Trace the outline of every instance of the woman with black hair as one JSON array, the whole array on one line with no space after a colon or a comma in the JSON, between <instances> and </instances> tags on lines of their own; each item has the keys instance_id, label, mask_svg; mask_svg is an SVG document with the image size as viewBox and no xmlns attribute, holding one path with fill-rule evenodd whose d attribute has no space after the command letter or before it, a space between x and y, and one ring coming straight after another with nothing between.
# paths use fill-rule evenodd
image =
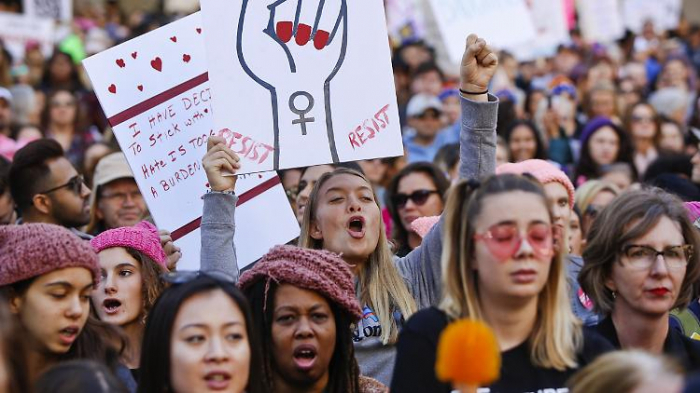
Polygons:
<instances>
[{"instance_id":1,"label":"woman with black hair","mask_svg":"<svg viewBox=\"0 0 700 393\"><path fill-rule=\"evenodd\" d=\"M444 206L444 196L450 184L439 168L432 164L425 162L417 162L407 166L392 179L387 189L385 201L394 224L392 236L397 256L402 257L406 255L421 244L422 238L411 227L411 223L417 218L429 216L438 216L442 213Z\"/></svg>"},{"instance_id":2,"label":"woman with black hair","mask_svg":"<svg viewBox=\"0 0 700 393\"><path fill-rule=\"evenodd\" d=\"M375 380L361 376L354 354L353 337L351 327L364 315L355 296L353 277L350 269L339 256L328 251L307 249L291 246L275 246L250 270L242 274L239 284L252 304L254 325L262 334L265 392L299 392L356 393L385 392L386 388Z\"/></svg>"},{"instance_id":3,"label":"woman with black hair","mask_svg":"<svg viewBox=\"0 0 700 393\"><path fill-rule=\"evenodd\" d=\"M184 393L191 392L218 391L236 393L246 392L250 393L263 392L261 375L259 348L248 302L233 283L234 279L218 272L188 272L167 274L164 279L172 284L158 299L150 313L144 333L140 364L143 371L140 377L138 391L144 393L161 392Z\"/></svg>"},{"instance_id":4,"label":"woman with black hair","mask_svg":"<svg viewBox=\"0 0 700 393\"><path fill-rule=\"evenodd\" d=\"M630 165L633 171L633 176L636 181L637 174L633 160L633 146L627 133L611 120L605 117L596 117L587 123L582 131L581 142L581 149L580 158L575 173L575 185L578 186L584 183L588 180L597 179L602 175L601 170L603 166L621 162Z\"/></svg>"},{"instance_id":5,"label":"woman with black hair","mask_svg":"<svg viewBox=\"0 0 700 393\"><path fill-rule=\"evenodd\" d=\"M511 160L516 163L530 159L539 159L546 160L547 156L540 133L534 123L526 120L515 120L509 124L504 134Z\"/></svg>"}]
</instances>

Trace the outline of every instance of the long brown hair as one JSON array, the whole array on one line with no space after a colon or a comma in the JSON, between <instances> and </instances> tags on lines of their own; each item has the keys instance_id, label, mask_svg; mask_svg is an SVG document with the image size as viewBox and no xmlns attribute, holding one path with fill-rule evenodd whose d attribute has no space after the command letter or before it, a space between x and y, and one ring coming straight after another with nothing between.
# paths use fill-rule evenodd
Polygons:
<instances>
[{"instance_id":1,"label":"long brown hair","mask_svg":"<svg viewBox=\"0 0 700 393\"><path fill-rule=\"evenodd\" d=\"M384 344L392 344L397 341L399 328L393 315L394 309L400 311L404 319L408 319L417 309L416 303L403 278L396 267L388 242L383 221L380 213L379 218L379 237L378 244L367 260L360 268L357 274L358 298L361 303L367 305L373 309L382 327L381 339ZM299 241L299 247L318 249L323 249L323 240L316 240L311 235L311 225L315 221L319 202L319 191L325 183L334 177L342 175L349 175L356 176L364 180L371 189L371 184L364 175L354 170L346 168L339 168L334 171L322 175L317 182L309 198L309 202L305 211ZM374 200L379 208L378 200L375 193Z\"/></svg>"}]
</instances>

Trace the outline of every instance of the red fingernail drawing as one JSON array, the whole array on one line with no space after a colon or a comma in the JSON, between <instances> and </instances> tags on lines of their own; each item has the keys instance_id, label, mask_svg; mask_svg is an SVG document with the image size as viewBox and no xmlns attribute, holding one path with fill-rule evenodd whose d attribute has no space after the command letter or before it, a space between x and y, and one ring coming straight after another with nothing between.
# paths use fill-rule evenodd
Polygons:
<instances>
[{"instance_id":1,"label":"red fingernail drawing","mask_svg":"<svg viewBox=\"0 0 700 393\"><path fill-rule=\"evenodd\" d=\"M116 94L117 89L115 84L111 84L108 88L108 91L113 94Z\"/></svg>"},{"instance_id":2,"label":"red fingernail drawing","mask_svg":"<svg viewBox=\"0 0 700 393\"><path fill-rule=\"evenodd\" d=\"M292 26L293 28L292 22L278 22L277 25L276 29L277 35L281 41L285 42L286 43L290 41L292 36Z\"/></svg>"},{"instance_id":3,"label":"red fingernail drawing","mask_svg":"<svg viewBox=\"0 0 700 393\"><path fill-rule=\"evenodd\" d=\"M303 46L309 41L311 34L311 28L309 25L303 24L299 24L296 35L296 43L301 46Z\"/></svg>"},{"instance_id":4,"label":"red fingernail drawing","mask_svg":"<svg viewBox=\"0 0 700 393\"><path fill-rule=\"evenodd\" d=\"M314 38L314 47L319 50L321 50L325 47L328 42L329 36L330 36L329 32L322 30L318 30Z\"/></svg>"},{"instance_id":5,"label":"red fingernail drawing","mask_svg":"<svg viewBox=\"0 0 700 393\"><path fill-rule=\"evenodd\" d=\"M177 42L177 37L175 36L171 37L170 36L170 40L173 42Z\"/></svg>"},{"instance_id":6,"label":"red fingernail drawing","mask_svg":"<svg viewBox=\"0 0 700 393\"><path fill-rule=\"evenodd\" d=\"M124 68L125 67L125 63L123 59L122 60L121 58L116 60L116 64L121 68Z\"/></svg>"},{"instance_id":7,"label":"red fingernail drawing","mask_svg":"<svg viewBox=\"0 0 700 393\"><path fill-rule=\"evenodd\" d=\"M152 68L160 72L162 71L162 61L160 57L157 57L153 60L152 60L150 64L151 64Z\"/></svg>"},{"instance_id":8,"label":"red fingernail drawing","mask_svg":"<svg viewBox=\"0 0 700 393\"><path fill-rule=\"evenodd\" d=\"M185 63L189 63L190 59L191 61L191 56L187 54L183 54L183 60Z\"/></svg>"},{"instance_id":9,"label":"red fingernail drawing","mask_svg":"<svg viewBox=\"0 0 700 393\"><path fill-rule=\"evenodd\" d=\"M137 52L133 52L132 54L131 52L131 57L134 59L136 59L138 54Z\"/></svg>"}]
</instances>

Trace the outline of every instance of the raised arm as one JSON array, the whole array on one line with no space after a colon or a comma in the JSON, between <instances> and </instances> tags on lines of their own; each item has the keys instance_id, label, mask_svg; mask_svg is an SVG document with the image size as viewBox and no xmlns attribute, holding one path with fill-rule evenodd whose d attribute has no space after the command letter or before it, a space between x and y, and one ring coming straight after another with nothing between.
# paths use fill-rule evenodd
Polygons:
<instances>
[{"instance_id":1,"label":"raised arm","mask_svg":"<svg viewBox=\"0 0 700 393\"><path fill-rule=\"evenodd\" d=\"M236 176L225 176L223 172L234 173L240 168L239 158L231 149L227 147L224 139L220 137L209 137L207 151L202 161L210 187L212 191L203 197L204 203L201 225L201 249L200 262L202 271L220 270L232 274L237 281L239 272L233 239L235 231L235 224L234 219L237 196L233 194L236 182Z\"/></svg>"},{"instance_id":2,"label":"raised arm","mask_svg":"<svg viewBox=\"0 0 700 393\"><path fill-rule=\"evenodd\" d=\"M498 102L497 98L486 93L490 81L493 76L498 63L497 57L485 41L473 34L468 37L461 67L462 121L460 140L460 178L482 178L495 173L496 124L497 120ZM422 308L437 304L440 299L442 239L444 218L442 216L439 222L430 230L423 240L421 246L414 250L405 257L397 260L397 266L407 281L419 307Z\"/></svg>"},{"instance_id":3,"label":"raised arm","mask_svg":"<svg viewBox=\"0 0 700 393\"><path fill-rule=\"evenodd\" d=\"M494 74L498 64L498 59L496 55L483 39L471 34L468 38L460 69L461 79L460 89L461 93L462 119L460 138L460 179L480 179L495 174L496 158L496 130L498 106L498 99L494 96L487 93L490 81Z\"/></svg>"}]
</instances>

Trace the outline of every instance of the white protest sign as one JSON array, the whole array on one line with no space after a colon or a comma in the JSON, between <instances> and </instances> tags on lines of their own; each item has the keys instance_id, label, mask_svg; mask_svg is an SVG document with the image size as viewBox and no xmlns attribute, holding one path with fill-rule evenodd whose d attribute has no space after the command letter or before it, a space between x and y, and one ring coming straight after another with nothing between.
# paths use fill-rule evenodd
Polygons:
<instances>
[{"instance_id":1,"label":"white protest sign","mask_svg":"<svg viewBox=\"0 0 700 393\"><path fill-rule=\"evenodd\" d=\"M73 11L73 4L72 0L23 0L23 9L25 14L29 16L47 18L67 22L72 21Z\"/></svg>"},{"instance_id":2,"label":"white protest sign","mask_svg":"<svg viewBox=\"0 0 700 393\"><path fill-rule=\"evenodd\" d=\"M608 43L614 41L622 37L625 31L621 15L620 5L618 0L586 0L577 2L577 7L579 15L579 23L583 35L586 41Z\"/></svg>"},{"instance_id":3,"label":"white protest sign","mask_svg":"<svg viewBox=\"0 0 700 393\"><path fill-rule=\"evenodd\" d=\"M205 37L213 94L218 98L213 104L216 129L227 129L231 146L242 158L242 173L402 155L403 151L386 24L382 0L353 1L339 0L312 1L302 0L275 1L271 0L237 1L203 0L201 4L204 23L208 30Z\"/></svg>"},{"instance_id":4,"label":"white protest sign","mask_svg":"<svg viewBox=\"0 0 700 393\"><path fill-rule=\"evenodd\" d=\"M533 39L523 43L506 49L512 51L515 57L522 61L528 61L543 57L549 57L555 54L556 50L559 45L570 41L570 37L567 24L567 16L563 1L559 0L530 0L528 3L529 16L535 29L535 35Z\"/></svg>"},{"instance_id":5,"label":"white protest sign","mask_svg":"<svg viewBox=\"0 0 700 393\"><path fill-rule=\"evenodd\" d=\"M463 55L466 43L466 38L470 33L474 33L486 39L489 44L496 48L503 49L510 49L535 38L535 29L524 0L430 0L431 6L450 57L454 63L459 64Z\"/></svg>"},{"instance_id":6,"label":"white protest sign","mask_svg":"<svg viewBox=\"0 0 700 393\"><path fill-rule=\"evenodd\" d=\"M420 40L425 38L425 23L420 9L419 0L385 0L388 31L393 40L398 44L405 42Z\"/></svg>"},{"instance_id":7,"label":"white protest sign","mask_svg":"<svg viewBox=\"0 0 700 393\"><path fill-rule=\"evenodd\" d=\"M20 61L24 58L25 50L25 45L29 42L35 42L39 43L43 56L50 57L53 51L54 39L54 21L50 19L31 17L20 14L8 13L0 12L0 39L4 44L5 48L11 53L15 61Z\"/></svg>"},{"instance_id":8,"label":"white protest sign","mask_svg":"<svg viewBox=\"0 0 700 393\"><path fill-rule=\"evenodd\" d=\"M197 13L91 57L83 62L105 113L135 175L136 180L158 228L170 230L176 244L183 249L183 259L178 265L179 270L197 269L199 265L200 236L199 227L203 208L202 195L207 191L207 179L201 163L209 136L214 135L212 98L203 39L201 15ZM299 235L299 228L279 179L273 171L240 177L235 190L239 198L236 216L237 228L236 239L239 267L243 267L257 259L273 245L286 243Z\"/></svg>"},{"instance_id":9,"label":"white protest sign","mask_svg":"<svg viewBox=\"0 0 700 393\"><path fill-rule=\"evenodd\" d=\"M625 26L630 30L637 34L641 33L643 25L647 20L651 20L657 32L674 29L677 28L679 23L683 4L681 0L623 0L623 15Z\"/></svg>"}]
</instances>

